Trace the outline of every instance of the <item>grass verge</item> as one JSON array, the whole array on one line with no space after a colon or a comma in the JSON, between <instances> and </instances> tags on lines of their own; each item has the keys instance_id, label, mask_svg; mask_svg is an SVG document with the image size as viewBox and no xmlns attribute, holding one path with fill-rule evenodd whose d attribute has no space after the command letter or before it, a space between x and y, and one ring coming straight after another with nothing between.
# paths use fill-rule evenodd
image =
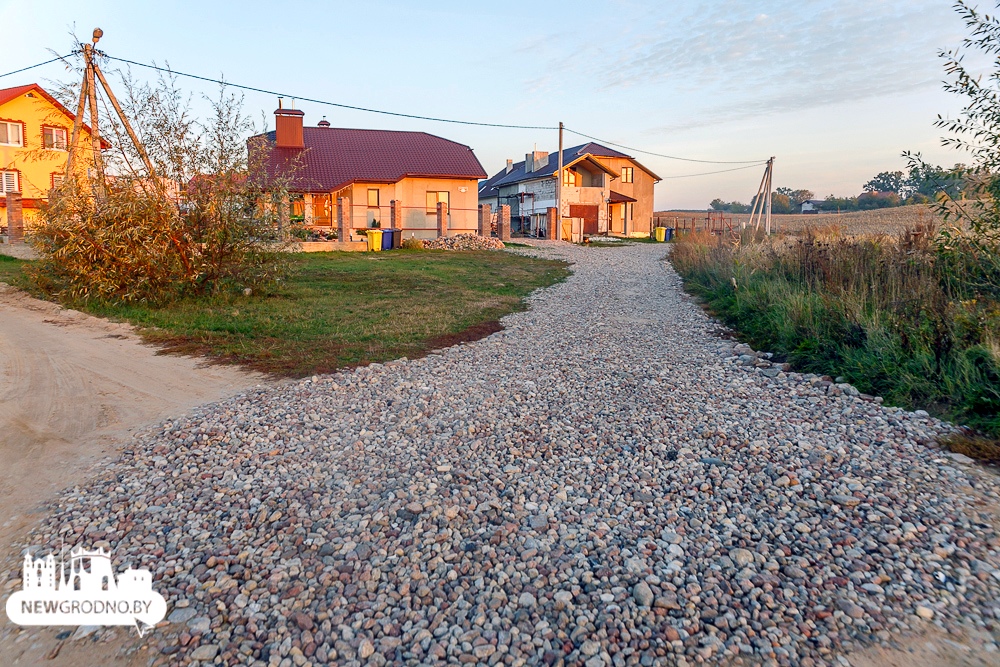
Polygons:
<instances>
[{"instance_id":1,"label":"grass verge","mask_svg":"<svg viewBox=\"0 0 1000 667\"><path fill-rule=\"evenodd\" d=\"M709 310L754 347L770 351L797 370L842 377L865 393L883 396L887 404L913 409L922 408L934 415L971 427L995 441L1000 435L1000 304L991 286L995 281L983 277L987 264L975 256L965 268L956 264L962 259L938 257L929 232L897 239L887 237L825 240L813 237L733 244L703 235L686 235L674 244L670 259L690 291L701 298ZM980 443L968 451L987 451Z\"/></svg>"},{"instance_id":2,"label":"grass verge","mask_svg":"<svg viewBox=\"0 0 1000 667\"><path fill-rule=\"evenodd\" d=\"M387 253L310 253L293 256L291 277L271 293L246 295L228 293L181 300L155 307L138 304L72 303L67 305L96 315L135 323L144 339L161 346L166 352L204 355L222 362L235 363L272 375L300 377L351 366L425 354L429 350L479 338L499 330L499 317L522 308L522 299L533 290L561 281L568 273L565 263L494 252L402 251ZM1 260L0 279L24 287L26 280L21 274L22 262Z\"/></svg>"}]
</instances>

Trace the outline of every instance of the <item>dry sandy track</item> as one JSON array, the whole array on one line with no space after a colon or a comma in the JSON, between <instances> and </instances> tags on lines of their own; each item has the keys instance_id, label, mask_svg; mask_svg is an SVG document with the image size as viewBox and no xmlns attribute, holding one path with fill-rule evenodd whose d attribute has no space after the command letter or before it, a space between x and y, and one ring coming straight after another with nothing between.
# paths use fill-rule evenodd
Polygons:
<instances>
[{"instance_id":1,"label":"dry sandy track","mask_svg":"<svg viewBox=\"0 0 1000 667\"><path fill-rule=\"evenodd\" d=\"M265 381L261 376L187 357L157 355L156 350L143 344L129 325L114 323L34 299L0 282L0 552L6 558L18 553L25 533L46 512L46 505L61 490L84 482L111 460L133 435L149 425L181 413L197 405L218 400ZM0 638L0 663L29 665L132 664L114 643L68 642L54 659L46 655L54 648L14 631ZM52 628L42 634L53 635L63 628Z\"/></svg>"},{"instance_id":2,"label":"dry sandy track","mask_svg":"<svg viewBox=\"0 0 1000 667\"><path fill-rule=\"evenodd\" d=\"M0 499L0 545L9 548L57 491L88 478L87 470L106 456L113 456L130 436L145 425L181 413L193 406L226 397L263 381L262 377L228 367L206 364L203 360L173 356L158 356L155 349L142 344L129 325L112 323L33 298L0 283Z\"/></svg>"}]
</instances>

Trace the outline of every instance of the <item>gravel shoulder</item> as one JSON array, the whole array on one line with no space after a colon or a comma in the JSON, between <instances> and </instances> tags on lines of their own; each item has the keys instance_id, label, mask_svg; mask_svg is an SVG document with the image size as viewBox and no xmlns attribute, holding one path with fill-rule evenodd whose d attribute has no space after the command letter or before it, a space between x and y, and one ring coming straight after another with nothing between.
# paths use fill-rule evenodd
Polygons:
<instances>
[{"instance_id":1,"label":"gravel shoulder","mask_svg":"<svg viewBox=\"0 0 1000 667\"><path fill-rule=\"evenodd\" d=\"M530 296L531 310L504 317L505 331L416 360L391 362L279 386L254 389L167 422L138 439L111 469L86 486L63 494L31 538L31 544L57 546L60 538L113 548L116 562L150 567L171 608L166 622L142 642L123 642L121 656L160 664L357 665L460 663L625 665L740 664L831 665L857 655L857 664L888 665L906 657L915 635L935 644L944 664L996 664L1000 607L1000 565L996 475L933 449L933 438L949 427L924 415L888 408L818 379L756 366L683 292L659 245L637 244L615 249L543 244L531 252L576 263L568 281ZM13 631L8 623L6 637L52 648L52 631ZM8 562L7 579L19 580L18 562Z\"/></svg>"}]
</instances>

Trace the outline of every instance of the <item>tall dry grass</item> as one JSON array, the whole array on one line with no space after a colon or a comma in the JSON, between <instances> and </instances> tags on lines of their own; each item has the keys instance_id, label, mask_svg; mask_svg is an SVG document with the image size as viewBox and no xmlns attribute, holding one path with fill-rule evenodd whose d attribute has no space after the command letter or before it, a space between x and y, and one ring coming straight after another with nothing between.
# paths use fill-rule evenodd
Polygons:
<instances>
[{"instance_id":1,"label":"tall dry grass","mask_svg":"<svg viewBox=\"0 0 1000 667\"><path fill-rule=\"evenodd\" d=\"M922 409L1000 436L1000 300L996 250L984 247L946 248L930 223L896 235L849 238L811 231L803 237L745 238L735 245L730 238L689 234L674 244L671 260L691 291L702 297L712 311L756 346L772 351L802 371L844 376L861 391L882 396L891 404Z\"/></svg>"}]
</instances>

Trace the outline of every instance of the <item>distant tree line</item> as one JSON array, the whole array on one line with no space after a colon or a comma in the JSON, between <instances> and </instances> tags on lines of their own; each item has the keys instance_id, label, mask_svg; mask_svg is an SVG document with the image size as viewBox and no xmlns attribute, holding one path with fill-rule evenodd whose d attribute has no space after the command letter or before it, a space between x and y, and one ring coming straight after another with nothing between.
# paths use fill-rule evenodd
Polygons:
<instances>
[{"instance_id":1,"label":"distant tree line","mask_svg":"<svg viewBox=\"0 0 1000 667\"><path fill-rule=\"evenodd\" d=\"M951 168L921 164L911 167L908 174L901 171L881 172L865 183L861 194L850 197L838 197L829 195L815 206L821 211L836 212L868 210L918 204L925 204L945 198L952 199L975 199L985 192L986 184L992 179L990 174L958 164ZM772 193L772 212L777 213L799 213L803 202L814 200L815 194L811 190L779 187ZM756 195L747 205L738 201L729 202L716 198L710 204L710 210L733 213L750 213L756 200Z\"/></svg>"}]
</instances>

